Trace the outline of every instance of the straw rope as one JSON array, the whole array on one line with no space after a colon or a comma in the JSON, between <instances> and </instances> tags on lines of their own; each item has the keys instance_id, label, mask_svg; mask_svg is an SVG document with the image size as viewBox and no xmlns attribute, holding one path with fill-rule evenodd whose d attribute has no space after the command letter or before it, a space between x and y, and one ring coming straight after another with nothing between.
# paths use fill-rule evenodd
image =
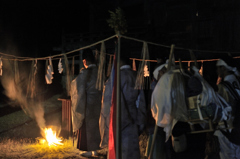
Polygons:
<instances>
[{"instance_id":1,"label":"straw rope","mask_svg":"<svg viewBox=\"0 0 240 159\"><path fill-rule=\"evenodd\" d=\"M43 57L25 57L17 56L0 52L1 57L2 55L2 60L9 60L26 61L30 61L34 59L41 60L45 60L49 58L50 57L52 57L52 60L60 59L64 54L69 55L75 52L86 49L99 44L106 41L110 40L116 37L117 37L117 35L113 35L113 36L107 38L89 45L73 50L68 52L55 55ZM175 46L175 51L176 49L183 50L191 50L195 52L210 53L227 53L236 54L240 54L240 52L219 51L207 50L201 50L186 48L179 47ZM160 44L155 43L138 39L121 35L118 36L120 36L123 38L139 42L145 42L148 44L168 48L169 48L170 50L171 46ZM215 61L219 59L209 59L207 60L196 60L199 62L211 61ZM151 62L156 62L156 60L148 60ZM190 62L188 61L180 61L182 62ZM234 58L240 58L240 56L236 57ZM105 54L108 55L112 55L110 54ZM136 59L134 60L138 60L140 59ZM175 61L178 62L180 62L179 61Z\"/></svg>"}]
</instances>

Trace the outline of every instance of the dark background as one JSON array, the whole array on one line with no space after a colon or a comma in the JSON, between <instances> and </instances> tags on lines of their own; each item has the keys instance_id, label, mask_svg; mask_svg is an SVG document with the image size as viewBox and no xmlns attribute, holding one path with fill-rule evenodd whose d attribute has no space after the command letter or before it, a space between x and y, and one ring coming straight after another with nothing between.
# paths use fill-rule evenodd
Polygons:
<instances>
[{"instance_id":1,"label":"dark background","mask_svg":"<svg viewBox=\"0 0 240 159\"><path fill-rule=\"evenodd\" d=\"M110 16L109 10L114 11L118 7L123 9L128 25L128 29L127 36L133 37L169 46L174 43L177 47L189 49L231 52L240 52L240 2L237 0L166 0L159 1L155 0L134 0L130 1L124 0L104 0L100 1L96 0L73 0L69 1L65 0L60 1L54 0L49 1L13 0L1 0L0 3L0 51L13 54L18 52L19 56L25 56L40 57L60 53L56 50L63 49L59 52L66 52L97 41L115 34L113 30L108 25L106 21ZM164 54L164 56L169 54L169 49L162 47L155 47L149 46L151 57L153 59ZM135 44L125 45L123 40L122 48L126 47L134 58L139 55L133 50L141 50L141 45ZM196 56L200 59L217 57L215 53L195 51ZM183 54L187 50L176 50L176 56ZM59 49L53 49L54 47ZM186 59L190 58L186 56Z\"/></svg>"},{"instance_id":2,"label":"dark background","mask_svg":"<svg viewBox=\"0 0 240 159\"><path fill-rule=\"evenodd\" d=\"M66 0L59 1L55 0L46 1L14 0L0 0L0 8L1 12L0 17L0 52L6 52L15 49L19 56L24 56L37 57L48 56L55 53L52 52L54 46L58 46L61 45L61 38L63 30L67 32L79 31L82 32L86 31L88 28L88 23L85 21L88 21L88 7L86 7L86 1L82 0L81 1L75 0L68 1Z\"/></svg>"},{"instance_id":3,"label":"dark background","mask_svg":"<svg viewBox=\"0 0 240 159\"><path fill-rule=\"evenodd\" d=\"M0 52L13 55L33 57L44 57L74 50L86 45L91 44L115 34L114 30L108 26L106 20L110 17L109 10L114 11L118 6L124 11L128 26L128 32L124 35L168 46L174 43L176 47L186 48L184 49L175 49L175 59L190 60L189 49L193 49L197 59L208 59L217 58L224 53L230 52L234 52L233 56L238 56L240 51L240 0L180 0L130 0L73 0L69 1L65 0L34 1L26 0L0 0ZM142 43L129 40L123 39L121 45L121 53L126 54L132 57L141 58ZM213 85L215 85L216 77L215 62L204 62L204 77ZM168 58L169 52L169 47L163 47L148 45L151 60L161 57ZM53 84L48 86L49 90L54 90L56 82L58 89L62 75L57 73L57 61L54 61L55 72ZM106 43L107 53L113 53L115 49L114 40ZM39 76L39 81L44 81L45 65L45 61L42 60L40 68L43 70ZM155 63L151 63L151 73L153 70Z\"/></svg>"}]
</instances>

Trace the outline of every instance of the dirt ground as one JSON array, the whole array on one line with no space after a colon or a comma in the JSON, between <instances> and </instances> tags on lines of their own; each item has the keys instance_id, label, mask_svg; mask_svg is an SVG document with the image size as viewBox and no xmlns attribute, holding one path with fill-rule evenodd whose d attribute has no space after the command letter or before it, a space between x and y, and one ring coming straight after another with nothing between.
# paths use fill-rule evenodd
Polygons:
<instances>
[{"instance_id":1,"label":"dirt ground","mask_svg":"<svg viewBox=\"0 0 240 159\"><path fill-rule=\"evenodd\" d=\"M23 113L25 112L21 110L0 117L0 158L33 158L64 158L62 159L78 158L82 159L86 158L79 155L80 151L76 147L76 139L74 147L72 138L66 139L62 138L64 145L52 146L49 147L47 144L40 144L38 139L41 138L40 129L38 125L35 120L33 120ZM57 101L59 95L54 96L44 103L45 109L46 116L45 114L46 126L52 126L61 127L61 101ZM144 156L147 140L147 135L143 133L140 137L140 149L142 158L146 158ZM96 158L105 159L107 154L106 150L98 150L99 156L93 157Z\"/></svg>"}]
</instances>

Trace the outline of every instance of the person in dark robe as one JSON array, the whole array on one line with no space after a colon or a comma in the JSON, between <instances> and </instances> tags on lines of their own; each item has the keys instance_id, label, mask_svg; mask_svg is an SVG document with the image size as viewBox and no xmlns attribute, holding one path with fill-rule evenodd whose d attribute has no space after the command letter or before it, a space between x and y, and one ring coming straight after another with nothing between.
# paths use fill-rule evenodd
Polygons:
<instances>
[{"instance_id":1,"label":"person in dark robe","mask_svg":"<svg viewBox=\"0 0 240 159\"><path fill-rule=\"evenodd\" d=\"M226 84L228 83L230 87L231 87L235 90L236 94L236 96L240 96L240 86L239 77L240 75L236 67L236 64L234 60L231 56L226 56L223 58L218 60L216 64L217 68L217 71L218 75L223 82L219 82L217 86L218 86L218 93L231 105L232 109L231 118L227 120L226 121L225 123L221 122L218 124L218 128L222 128L229 127L229 130L223 129L222 131L218 130L214 131L214 135L218 137L219 144L220 148L220 152L219 154L221 159L230 158L240 158L240 146L233 143L224 135L224 131L225 132L229 131L230 133L233 129L231 128L237 127L239 128L239 116L239 102L237 102L232 93L228 88Z\"/></svg>"},{"instance_id":2,"label":"person in dark robe","mask_svg":"<svg viewBox=\"0 0 240 159\"><path fill-rule=\"evenodd\" d=\"M135 89L135 84L136 80L137 72L132 70L131 66L129 64L129 58L124 55L120 57L120 65L121 95L121 142L122 146L121 150L121 157L125 159L134 159L140 158L139 139L139 135L143 130L146 123L146 117L147 115L145 98L143 90ZM102 107L100 121L101 142L100 147L102 148L106 148L108 144L109 122L112 93L111 78L106 81L104 89L103 97L102 102Z\"/></svg>"},{"instance_id":3,"label":"person in dark robe","mask_svg":"<svg viewBox=\"0 0 240 159\"><path fill-rule=\"evenodd\" d=\"M82 156L93 156L97 154L96 152L99 148L100 139L99 124L99 119L101 107L101 102L102 92L96 89L96 84L98 69L95 63L95 59L91 49L85 49L82 54L83 64L85 68L81 70L78 76L72 81L71 86L71 90L72 112L72 120L73 132L76 133L78 138L77 147L79 149Z\"/></svg>"},{"instance_id":4,"label":"person in dark robe","mask_svg":"<svg viewBox=\"0 0 240 159\"><path fill-rule=\"evenodd\" d=\"M141 90L135 89L135 84L136 80L137 72L132 70L131 66L129 64L129 59L128 57L123 55L120 59L120 63L121 97L121 131L122 153L122 158L127 159L140 158L139 141L139 132L143 131L141 130L146 121L146 115L147 115L145 98L144 95L143 90Z\"/></svg>"}]
</instances>

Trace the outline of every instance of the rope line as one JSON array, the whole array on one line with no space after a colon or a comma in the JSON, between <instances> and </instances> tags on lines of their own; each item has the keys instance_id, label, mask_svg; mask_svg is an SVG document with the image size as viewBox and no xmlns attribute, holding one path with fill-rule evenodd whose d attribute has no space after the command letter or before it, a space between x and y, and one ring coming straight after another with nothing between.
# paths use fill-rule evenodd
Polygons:
<instances>
[{"instance_id":1,"label":"rope line","mask_svg":"<svg viewBox=\"0 0 240 159\"><path fill-rule=\"evenodd\" d=\"M37 59L38 60L45 60L51 57L52 59L57 57L62 56L65 54L67 55L78 51L83 50L87 48L89 48L96 45L109 40L114 38L115 37L117 36L115 35L112 36L105 39L94 43L80 48L64 53L59 54L50 56L42 57L35 58L29 57L22 57L13 55L5 54L1 52L0 51L0 55L8 56L12 57L16 57L13 59L11 59L7 58L8 60L12 60L25 61L29 61ZM26 58L24 59L17 59L19 58ZM2 58L2 59L6 59L6 58Z\"/></svg>"},{"instance_id":2,"label":"rope line","mask_svg":"<svg viewBox=\"0 0 240 159\"><path fill-rule=\"evenodd\" d=\"M33 58L34 57L24 57L7 54L0 52L0 55L4 56L0 58L4 60L23 61L41 60L45 60L51 57L53 61L61 58L60 56L64 56L64 54L68 55L72 53L86 49L99 44L119 36L120 37L131 40L144 43L145 42L148 44L154 45L162 47L171 48L171 46L160 44L155 43L138 39L117 34L102 40L86 46L73 50L68 52L50 56ZM179 47L175 47L175 49L186 50L190 50L196 52L215 53L225 53L240 54L240 52L219 51L205 50L200 50L185 48ZM215 61L219 59L207 59L205 60L197 60L197 62L211 61ZM132 60L134 59L138 61L141 61L142 59L133 58L129 58ZM157 60L145 60L148 61L153 62L157 62ZM191 60L187 61L181 61L182 62L194 62ZM112 54L104 53L107 55L112 56ZM78 56L80 55L76 55L72 56L67 58ZM240 56L236 56L238 57L233 57L236 58L240 58ZM12 58L7 58L7 57L11 57ZM175 62L179 62L179 61L175 61Z\"/></svg>"},{"instance_id":3,"label":"rope line","mask_svg":"<svg viewBox=\"0 0 240 159\"><path fill-rule=\"evenodd\" d=\"M202 52L217 53L233 53L233 54L237 53L239 54L240 52L235 52L223 51L219 51L205 50L199 50L186 48L178 47L174 47L175 49L184 50L191 50L197 52ZM136 41L144 43L142 42L146 42L146 43L158 46L165 47L170 49L171 47L171 46L160 44L155 43L142 40L141 40L134 38L121 35L122 38L123 36L123 38Z\"/></svg>"}]
</instances>

